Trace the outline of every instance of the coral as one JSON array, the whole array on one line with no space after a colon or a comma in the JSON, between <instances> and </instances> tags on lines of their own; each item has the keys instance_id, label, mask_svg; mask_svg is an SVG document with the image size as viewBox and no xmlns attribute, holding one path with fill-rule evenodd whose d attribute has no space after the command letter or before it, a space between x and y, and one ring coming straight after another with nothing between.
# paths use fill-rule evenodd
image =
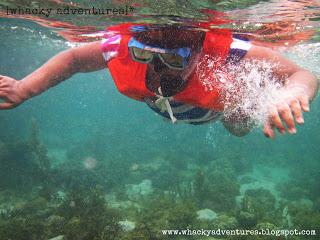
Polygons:
<instances>
[{"instance_id":1,"label":"coral","mask_svg":"<svg viewBox=\"0 0 320 240\"><path fill-rule=\"evenodd\" d=\"M136 228L134 231L124 234L121 238L121 240L152 240L155 238L152 238L150 233L148 229L143 225L141 225L140 228Z\"/></svg>"},{"instance_id":2,"label":"coral","mask_svg":"<svg viewBox=\"0 0 320 240\"><path fill-rule=\"evenodd\" d=\"M209 208L215 211L230 211L236 207L235 197L239 194L239 186L236 180L234 172L231 166L225 163L219 164L217 161L217 164L206 170L198 170L195 176L193 183L194 198L197 203L199 208Z\"/></svg>"},{"instance_id":3,"label":"coral","mask_svg":"<svg viewBox=\"0 0 320 240\"><path fill-rule=\"evenodd\" d=\"M240 226L244 228L249 229L255 226L258 222L258 218L255 212L241 211L239 211L236 216Z\"/></svg>"},{"instance_id":4,"label":"coral","mask_svg":"<svg viewBox=\"0 0 320 240\"><path fill-rule=\"evenodd\" d=\"M199 169L196 174L194 178L193 186L194 188L194 194L195 198L197 201L198 206L203 206L203 202L205 201L208 190L208 183L206 182L205 173L204 171Z\"/></svg>"},{"instance_id":5,"label":"coral","mask_svg":"<svg viewBox=\"0 0 320 240\"><path fill-rule=\"evenodd\" d=\"M89 191L77 189L72 192L67 194L64 198L60 200L60 205L53 201L51 203L44 198L38 196L30 199L18 207L14 208L10 215L5 218L0 218L0 239L17 239L21 240L48 239L60 235L64 235L63 239L68 240L78 239L87 240L107 240L112 239L116 240L120 231L120 227L118 224L120 214L116 211L107 207L104 197L103 191L98 187Z\"/></svg>"},{"instance_id":6,"label":"coral","mask_svg":"<svg viewBox=\"0 0 320 240\"><path fill-rule=\"evenodd\" d=\"M253 208L258 212L259 216L260 220L261 219L268 215L273 213L275 209L275 205L276 201L275 197L269 192L271 191L261 188L259 189L250 189L245 192L245 198L250 198L253 205L252 208Z\"/></svg>"},{"instance_id":7,"label":"coral","mask_svg":"<svg viewBox=\"0 0 320 240\"><path fill-rule=\"evenodd\" d=\"M47 148L39 141L39 129L35 120L33 118L31 126L31 133L29 138L25 141L20 140L4 143L0 143L0 166L1 164L0 175L2 176L2 180L0 184L0 187L15 189L19 189L19 191L28 191L36 185L40 185L49 184L50 178L50 162L47 156Z\"/></svg>"},{"instance_id":8,"label":"coral","mask_svg":"<svg viewBox=\"0 0 320 240\"><path fill-rule=\"evenodd\" d=\"M49 235L51 236L55 236L59 234L62 234L63 232L64 227L66 224L67 223L65 218L57 215L50 215L45 221L46 226L49 226Z\"/></svg>"},{"instance_id":9,"label":"coral","mask_svg":"<svg viewBox=\"0 0 320 240\"><path fill-rule=\"evenodd\" d=\"M63 231L67 240L80 239L89 239L88 235L90 234L82 228L81 220L80 217L72 217L67 223L64 227L65 230Z\"/></svg>"},{"instance_id":10,"label":"coral","mask_svg":"<svg viewBox=\"0 0 320 240\"><path fill-rule=\"evenodd\" d=\"M236 212L236 216L239 223L241 227L251 228L255 226L258 222L263 221L271 222L275 224L280 224L282 219L282 212L275 210L275 202L276 202L275 198L268 190L260 188L261 189L250 189L246 191L238 208Z\"/></svg>"},{"instance_id":11,"label":"coral","mask_svg":"<svg viewBox=\"0 0 320 240\"><path fill-rule=\"evenodd\" d=\"M320 232L320 224L319 226L320 220L320 212L318 211L314 211L314 209L306 209L303 205L301 206L289 206L289 212L293 219L293 224L296 229L303 230L303 229L308 230L315 230L315 234ZM311 236L308 236L308 239L319 239L318 235L313 236L309 235Z\"/></svg>"},{"instance_id":12,"label":"coral","mask_svg":"<svg viewBox=\"0 0 320 240\"><path fill-rule=\"evenodd\" d=\"M47 151L46 147L42 144L41 143L39 139L39 128L35 119L32 119L31 126L31 134L29 139L28 142L29 147L32 154L32 160L37 167L35 174L40 174L41 177L47 177L47 172L49 171L50 167L50 161L47 155ZM42 180L44 179L39 179Z\"/></svg>"},{"instance_id":13,"label":"coral","mask_svg":"<svg viewBox=\"0 0 320 240\"><path fill-rule=\"evenodd\" d=\"M271 223L267 222L261 222L256 225L256 229L266 229L275 230L279 228L275 225Z\"/></svg>"},{"instance_id":14,"label":"coral","mask_svg":"<svg viewBox=\"0 0 320 240\"><path fill-rule=\"evenodd\" d=\"M46 213L47 215L49 210L48 207L48 202L45 198L39 197L35 197L31 199L30 199L23 204L16 208L14 212L13 216L38 216L38 217L42 216L46 216Z\"/></svg>"},{"instance_id":15,"label":"coral","mask_svg":"<svg viewBox=\"0 0 320 240\"><path fill-rule=\"evenodd\" d=\"M99 170L90 171L82 167L80 161L76 162L71 161L60 165L51 171L52 178L54 185L60 188L73 190L78 189L80 185L82 190L86 189L89 191L97 185L104 186L105 190L107 188L107 184L105 183L104 174L100 173L105 169L104 166L99 166Z\"/></svg>"},{"instance_id":16,"label":"coral","mask_svg":"<svg viewBox=\"0 0 320 240\"><path fill-rule=\"evenodd\" d=\"M33 197L24 202L25 203L14 204L14 208L12 210L10 215L5 218L1 217L0 226L0 239L20 239L25 240L42 239L47 239L50 233L48 226L44 220L52 213L50 213L51 209L48 207L48 203L46 199L39 197Z\"/></svg>"},{"instance_id":17,"label":"coral","mask_svg":"<svg viewBox=\"0 0 320 240\"><path fill-rule=\"evenodd\" d=\"M152 194L153 190L152 183L149 179L146 179L141 182L142 183L136 184L131 184L126 186L126 193L129 199L132 200L138 200L142 198L151 194Z\"/></svg>"},{"instance_id":18,"label":"coral","mask_svg":"<svg viewBox=\"0 0 320 240\"><path fill-rule=\"evenodd\" d=\"M164 236L160 230L167 229L182 229L191 228L196 222L196 207L192 201L185 201L180 199L176 199L171 196L163 195L157 195L150 199L145 201L143 205L144 207L137 213L136 218L136 227L133 231L126 234L126 237L120 239L145 239L156 240L169 239L169 237Z\"/></svg>"},{"instance_id":19,"label":"coral","mask_svg":"<svg viewBox=\"0 0 320 240\"><path fill-rule=\"evenodd\" d=\"M232 230L233 229L237 229L238 227L238 223L236 218L232 216L229 216L225 214L218 216L217 220L216 218L212 225L212 228L219 229L228 229Z\"/></svg>"},{"instance_id":20,"label":"coral","mask_svg":"<svg viewBox=\"0 0 320 240\"><path fill-rule=\"evenodd\" d=\"M89 191L79 189L68 194L62 204L57 211L57 215L61 216L66 219L67 223L62 231L67 240L70 239L99 240L116 239L117 235L120 230L120 226L118 226L119 214L114 210L107 207L105 201L103 192L101 188L96 188Z\"/></svg>"},{"instance_id":21,"label":"coral","mask_svg":"<svg viewBox=\"0 0 320 240\"><path fill-rule=\"evenodd\" d=\"M147 164L143 164L143 174L147 174L145 175L151 180L152 180L154 186L159 189L166 190L168 189L168 186L175 188L177 187L181 179L181 173L180 169L175 168L171 163L167 161L162 158L157 158L152 162ZM160 162L153 162L157 160Z\"/></svg>"},{"instance_id":22,"label":"coral","mask_svg":"<svg viewBox=\"0 0 320 240\"><path fill-rule=\"evenodd\" d=\"M180 229L184 229L189 228L192 226L195 221L196 217L196 209L194 204L190 201L185 201L187 202L179 202L177 203L169 209L168 221L169 229L175 229L173 228Z\"/></svg>"},{"instance_id":23,"label":"coral","mask_svg":"<svg viewBox=\"0 0 320 240\"><path fill-rule=\"evenodd\" d=\"M125 184L127 182L129 182L129 166L126 166L126 164L120 161L117 162L112 160L108 161L105 159L97 159L96 167L93 169L87 169L84 165L84 157L75 158L77 157L71 155L71 158L51 170L51 175L55 185L60 188L67 189L71 189L78 188L79 185L83 188L91 189L98 185L103 186L104 189L109 191L121 189ZM81 151L83 156L89 156L82 149L78 149L79 153Z\"/></svg>"},{"instance_id":24,"label":"coral","mask_svg":"<svg viewBox=\"0 0 320 240\"><path fill-rule=\"evenodd\" d=\"M46 239L47 234L46 233L46 227L42 220L41 219L32 217L25 218L21 217L15 217L11 219L11 220L4 223L1 223L0 228L0 239L12 239L27 240L31 240Z\"/></svg>"}]
</instances>

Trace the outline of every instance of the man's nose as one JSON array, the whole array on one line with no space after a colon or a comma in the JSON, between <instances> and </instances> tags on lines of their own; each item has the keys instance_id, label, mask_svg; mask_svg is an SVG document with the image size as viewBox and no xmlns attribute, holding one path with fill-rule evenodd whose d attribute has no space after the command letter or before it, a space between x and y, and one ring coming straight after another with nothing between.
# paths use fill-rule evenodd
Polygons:
<instances>
[{"instance_id":1,"label":"man's nose","mask_svg":"<svg viewBox=\"0 0 320 240\"><path fill-rule=\"evenodd\" d=\"M160 59L156 54L153 58L152 62L151 62L154 66L154 71L157 72L161 72L164 68L168 68L167 67Z\"/></svg>"}]
</instances>

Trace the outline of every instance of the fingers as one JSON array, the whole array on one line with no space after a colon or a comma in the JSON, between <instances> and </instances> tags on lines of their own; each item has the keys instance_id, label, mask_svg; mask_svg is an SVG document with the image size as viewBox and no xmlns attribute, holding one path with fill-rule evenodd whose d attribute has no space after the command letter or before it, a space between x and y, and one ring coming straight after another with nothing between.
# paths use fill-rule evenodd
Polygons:
<instances>
[{"instance_id":1,"label":"fingers","mask_svg":"<svg viewBox=\"0 0 320 240\"><path fill-rule=\"evenodd\" d=\"M0 87L1 89L5 87L9 87L10 85L10 81L12 81L12 79L4 76L0 75Z\"/></svg>"},{"instance_id":2,"label":"fingers","mask_svg":"<svg viewBox=\"0 0 320 240\"><path fill-rule=\"evenodd\" d=\"M3 109L10 109L15 107L19 105L22 101L22 100L18 93L17 88L17 81L11 78L5 76L1 76L0 74L0 110Z\"/></svg>"},{"instance_id":3,"label":"fingers","mask_svg":"<svg viewBox=\"0 0 320 240\"><path fill-rule=\"evenodd\" d=\"M285 122L288 128L288 132L292 134L295 134L296 132L295 124L292 112L290 107L287 103L283 103L278 106L278 112L283 122ZM281 124L281 128L278 128L280 132L280 133L284 134L285 133L285 129L283 126L283 124ZM279 126L277 125L276 125L277 127Z\"/></svg>"},{"instance_id":4,"label":"fingers","mask_svg":"<svg viewBox=\"0 0 320 240\"><path fill-rule=\"evenodd\" d=\"M5 96L9 94L10 90L9 88L2 88L0 85L0 94L1 96Z\"/></svg>"},{"instance_id":5,"label":"fingers","mask_svg":"<svg viewBox=\"0 0 320 240\"><path fill-rule=\"evenodd\" d=\"M271 121L267 121L264 126L264 127L263 131L266 137L270 138L274 138L275 134L274 136L274 131L272 126L270 122Z\"/></svg>"},{"instance_id":6,"label":"fingers","mask_svg":"<svg viewBox=\"0 0 320 240\"><path fill-rule=\"evenodd\" d=\"M4 95L0 93L0 109L9 109L14 107L14 104L7 99L5 95L4 97ZM4 101L6 102L3 102Z\"/></svg>"},{"instance_id":7,"label":"fingers","mask_svg":"<svg viewBox=\"0 0 320 240\"><path fill-rule=\"evenodd\" d=\"M8 92L6 91L2 91L0 88L0 102L6 101L4 102L10 102L9 98L8 97Z\"/></svg>"},{"instance_id":8,"label":"fingers","mask_svg":"<svg viewBox=\"0 0 320 240\"><path fill-rule=\"evenodd\" d=\"M271 109L269 117L269 122L267 126L265 126L265 130L272 136L275 134L271 134L270 130L269 129L273 127L277 128L278 130L281 134L285 134L286 130L285 126L284 126L283 122L287 125L288 129L288 132L295 135L296 131L295 124L292 112L290 106L286 103L281 103ZM295 105L297 114L299 115L298 110L297 112L298 107L296 106Z\"/></svg>"},{"instance_id":9,"label":"fingers","mask_svg":"<svg viewBox=\"0 0 320 240\"><path fill-rule=\"evenodd\" d=\"M15 107L16 106L12 103L4 102L6 103L0 103L0 109L4 110L5 109L10 109Z\"/></svg>"},{"instance_id":10,"label":"fingers","mask_svg":"<svg viewBox=\"0 0 320 240\"><path fill-rule=\"evenodd\" d=\"M309 104L309 99L305 96L303 96L299 98L299 101L301 106L303 110L303 111L308 112L309 112L310 109Z\"/></svg>"},{"instance_id":11,"label":"fingers","mask_svg":"<svg viewBox=\"0 0 320 240\"><path fill-rule=\"evenodd\" d=\"M0 80L0 88L9 87L10 86L7 82L3 81Z\"/></svg>"},{"instance_id":12,"label":"fingers","mask_svg":"<svg viewBox=\"0 0 320 240\"><path fill-rule=\"evenodd\" d=\"M290 107L296 122L299 124L303 124L304 123L303 112L301 111L308 112L310 109L309 104L309 100L307 97L303 96L297 100L295 99L290 102Z\"/></svg>"},{"instance_id":13,"label":"fingers","mask_svg":"<svg viewBox=\"0 0 320 240\"><path fill-rule=\"evenodd\" d=\"M302 109L299 101L297 100L293 100L292 102L291 100L290 107L292 112L295 119L298 124L303 124L304 122L302 111Z\"/></svg>"},{"instance_id":14,"label":"fingers","mask_svg":"<svg viewBox=\"0 0 320 240\"><path fill-rule=\"evenodd\" d=\"M10 109L15 107L22 103L24 101L19 91L19 81L16 80L12 78L6 76L0 75L0 110L3 109Z\"/></svg>"},{"instance_id":15,"label":"fingers","mask_svg":"<svg viewBox=\"0 0 320 240\"><path fill-rule=\"evenodd\" d=\"M273 106L270 112L269 119L270 124L269 122L270 127L271 126L273 126L277 128L281 134L284 134L285 132L285 128L283 124L282 123L279 113L278 108L274 106L274 108ZM281 111L283 111L282 109Z\"/></svg>"},{"instance_id":16,"label":"fingers","mask_svg":"<svg viewBox=\"0 0 320 240\"><path fill-rule=\"evenodd\" d=\"M18 105L8 99L6 96L0 93L0 110L7 109L9 109L13 108L17 106Z\"/></svg>"},{"instance_id":17,"label":"fingers","mask_svg":"<svg viewBox=\"0 0 320 240\"><path fill-rule=\"evenodd\" d=\"M271 138L275 137L274 128L277 128L280 133L283 134L286 132L285 124L290 134L295 134L296 132L295 122L299 124L304 124L303 111L309 111L309 102L308 98L303 96L298 99L294 99L287 101L288 103L284 102L272 107L269 113L269 117L267 122L265 123L263 131L266 136Z\"/></svg>"}]
</instances>

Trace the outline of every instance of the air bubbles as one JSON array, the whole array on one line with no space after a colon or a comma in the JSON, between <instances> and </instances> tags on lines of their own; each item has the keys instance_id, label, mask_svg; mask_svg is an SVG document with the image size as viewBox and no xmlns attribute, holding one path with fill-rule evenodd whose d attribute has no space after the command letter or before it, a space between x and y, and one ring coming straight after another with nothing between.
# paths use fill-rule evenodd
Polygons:
<instances>
[{"instance_id":1,"label":"air bubbles","mask_svg":"<svg viewBox=\"0 0 320 240\"><path fill-rule=\"evenodd\" d=\"M198 76L202 84L207 91L219 90L224 96L224 117L226 118L239 115L249 116L253 125L258 126L262 125L268 116L269 110L271 106L284 100L288 96L281 87L280 81L274 77L273 71L277 66L266 61L260 61L256 60L252 61L243 61L239 64L231 64L222 68L218 68L219 59L215 59L208 57L204 57L198 65ZM209 66L209 70L204 70L203 65Z\"/></svg>"},{"instance_id":2,"label":"air bubbles","mask_svg":"<svg viewBox=\"0 0 320 240\"><path fill-rule=\"evenodd\" d=\"M283 100L284 96L281 90L281 85L279 79L276 79L273 74L273 69L278 67L277 66L266 61L252 60L254 61L245 61L238 65L233 65L228 67L228 72L234 73L233 81L224 85L224 91L226 94L225 99L225 117L236 115L239 112L245 116L249 116L255 125L260 125L264 123L268 115L271 106Z\"/></svg>"},{"instance_id":3,"label":"air bubbles","mask_svg":"<svg viewBox=\"0 0 320 240\"><path fill-rule=\"evenodd\" d=\"M212 149L216 149L217 147L217 141L221 140L215 136L217 136L217 131L216 126L212 125L209 125L208 129L206 133L205 140L206 144L210 145Z\"/></svg>"}]
</instances>

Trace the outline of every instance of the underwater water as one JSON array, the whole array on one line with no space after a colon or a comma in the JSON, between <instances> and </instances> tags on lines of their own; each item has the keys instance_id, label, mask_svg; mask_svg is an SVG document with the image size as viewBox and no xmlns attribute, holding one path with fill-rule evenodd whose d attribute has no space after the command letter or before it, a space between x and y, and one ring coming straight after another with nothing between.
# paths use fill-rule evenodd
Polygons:
<instances>
[{"instance_id":1,"label":"underwater water","mask_svg":"<svg viewBox=\"0 0 320 240\"><path fill-rule=\"evenodd\" d=\"M76 75L46 92L31 99L14 109L0 111L0 240L67 239L99 240L218 239L320 239L320 120L320 101L318 97L312 102L310 112L304 114L305 123L297 128L297 135L277 135L274 140L265 138L262 129L266 101L280 96L272 83L265 92L253 85L254 79L269 80L270 66L266 65L261 73L253 66L249 72L240 72L248 78L243 105L249 104L248 113L254 117L256 126L251 133L243 137L236 137L227 132L220 122L202 125L175 124L165 121L144 104L129 99L118 92L108 70ZM235 33L247 36L256 44L273 48L320 78L320 1L261 1L257 0L193 1L95 1L94 7L116 7L128 5L134 8L133 14L112 16L52 15L48 16L8 15L5 7L15 8L58 7L92 7L92 1L0 1L0 37L1 41L0 62L0 74L20 80L59 52L82 43L97 40L106 26L124 22L173 23L206 22L214 16L220 19L215 27L232 29ZM257 230L261 229L280 230L315 230L317 235L283 236L225 236L213 235L209 237L201 235L177 236L164 234L162 230L198 229ZM259 108L254 110L250 107L253 97Z\"/></svg>"}]
</instances>

